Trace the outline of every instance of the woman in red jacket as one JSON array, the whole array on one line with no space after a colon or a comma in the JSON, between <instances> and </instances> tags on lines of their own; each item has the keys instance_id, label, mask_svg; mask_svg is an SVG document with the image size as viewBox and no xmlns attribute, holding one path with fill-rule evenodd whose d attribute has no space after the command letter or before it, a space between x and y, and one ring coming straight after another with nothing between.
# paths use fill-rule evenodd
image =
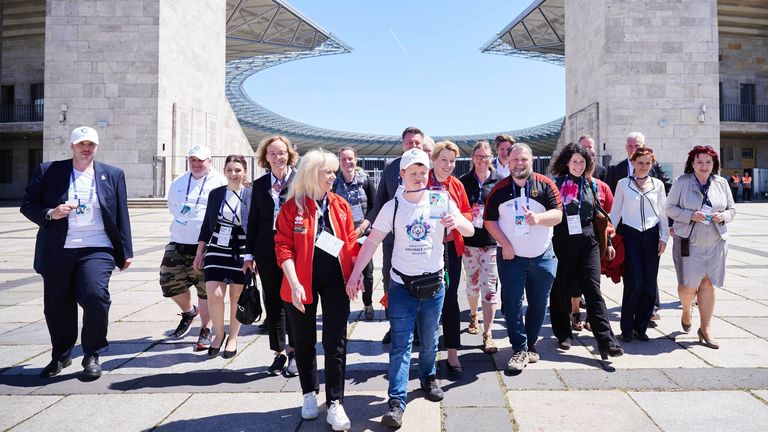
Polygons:
<instances>
[{"instance_id":1,"label":"woman in red jacket","mask_svg":"<svg viewBox=\"0 0 768 432\"><path fill-rule=\"evenodd\" d=\"M317 337L316 315L318 300L322 300L322 341L325 357L325 373L327 421L335 431L350 429L350 422L341 404L344 392L347 322L350 311L350 300L345 291L345 281L350 275L358 250L356 233L350 205L342 198L331 192L339 166L338 158L331 153L318 149L304 155L289 191L287 200L280 210L276 224L275 247L277 261L284 273L280 294L286 305L286 310L294 340L296 359L303 396L302 419L315 419L318 415L316 394L319 390L315 345Z\"/></svg>"}]
</instances>

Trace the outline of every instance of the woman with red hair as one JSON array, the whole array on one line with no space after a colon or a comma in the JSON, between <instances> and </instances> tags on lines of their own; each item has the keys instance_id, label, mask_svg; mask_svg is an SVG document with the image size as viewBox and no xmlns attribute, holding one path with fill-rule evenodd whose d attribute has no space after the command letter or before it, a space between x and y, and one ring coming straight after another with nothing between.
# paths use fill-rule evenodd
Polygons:
<instances>
[{"instance_id":1,"label":"woman with red hair","mask_svg":"<svg viewBox=\"0 0 768 432\"><path fill-rule=\"evenodd\" d=\"M719 346L710 333L710 326L715 304L715 287L722 287L724 283L725 269L725 262L727 255L727 229L726 224L732 221L735 215L734 200L727 180L719 176L720 163L718 155L711 146L696 146L688 154L683 175L676 179L667 198L666 213L674 222L673 259L678 281L678 291L682 307L681 325L684 331L689 332L692 322L691 304L696 299L700 314L700 327L697 332L699 340L705 346L717 350Z\"/></svg>"}]
</instances>

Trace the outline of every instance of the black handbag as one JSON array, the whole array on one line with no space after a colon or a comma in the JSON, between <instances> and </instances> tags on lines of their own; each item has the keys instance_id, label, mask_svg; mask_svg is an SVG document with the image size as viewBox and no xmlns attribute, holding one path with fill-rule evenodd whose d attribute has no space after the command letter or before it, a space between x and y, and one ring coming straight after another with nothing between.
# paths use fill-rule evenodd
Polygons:
<instances>
[{"instance_id":1,"label":"black handbag","mask_svg":"<svg viewBox=\"0 0 768 432\"><path fill-rule=\"evenodd\" d=\"M393 271L401 278L411 294L415 297L421 299L427 299L433 297L439 290L442 285L444 278L444 274L443 270L431 273L426 273L416 276L412 276L406 275L393 268Z\"/></svg>"},{"instance_id":2,"label":"black handbag","mask_svg":"<svg viewBox=\"0 0 768 432\"><path fill-rule=\"evenodd\" d=\"M247 270L245 277L245 284L242 292L237 302L236 318L241 324L249 325L260 320L263 312L259 291L257 287L256 278L255 274Z\"/></svg>"}]
</instances>

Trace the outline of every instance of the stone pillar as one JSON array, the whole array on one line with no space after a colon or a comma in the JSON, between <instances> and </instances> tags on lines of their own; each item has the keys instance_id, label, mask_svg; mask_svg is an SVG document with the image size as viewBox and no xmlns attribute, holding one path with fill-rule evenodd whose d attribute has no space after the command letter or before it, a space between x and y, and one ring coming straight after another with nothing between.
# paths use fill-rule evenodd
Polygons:
<instances>
[{"instance_id":1,"label":"stone pillar","mask_svg":"<svg viewBox=\"0 0 768 432\"><path fill-rule=\"evenodd\" d=\"M611 155L613 165L625 158L624 144L627 133L638 130L646 135L646 144L654 149L658 159L674 176L682 173L686 154L694 145L707 144L719 149L720 137L718 98L719 67L718 60L717 0L681 0L673 2L644 0L614 0L608 1L570 0L565 3L566 45L566 141L575 141L583 131L595 135L601 156Z\"/></svg>"}]
</instances>

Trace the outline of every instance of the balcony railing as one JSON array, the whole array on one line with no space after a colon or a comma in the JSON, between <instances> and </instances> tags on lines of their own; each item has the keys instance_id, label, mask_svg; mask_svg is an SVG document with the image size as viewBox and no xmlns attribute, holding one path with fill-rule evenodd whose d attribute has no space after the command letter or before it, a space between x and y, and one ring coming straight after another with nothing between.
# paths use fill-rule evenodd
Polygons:
<instances>
[{"instance_id":1,"label":"balcony railing","mask_svg":"<svg viewBox=\"0 0 768 432\"><path fill-rule=\"evenodd\" d=\"M43 121L44 104L34 104L32 105L0 105L0 123L34 122L39 122Z\"/></svg>"},{"instance_id":2,"label":"balcony railing","mask_svg":"<svg viewBox=\"0 0 768 432\"><path fill-rule=\"evenodd\" d=\"M720 121L745 122L768 122L768 105L752 105L730 104L722 104L720 107Z\"/></svg>"}]
</instances>

